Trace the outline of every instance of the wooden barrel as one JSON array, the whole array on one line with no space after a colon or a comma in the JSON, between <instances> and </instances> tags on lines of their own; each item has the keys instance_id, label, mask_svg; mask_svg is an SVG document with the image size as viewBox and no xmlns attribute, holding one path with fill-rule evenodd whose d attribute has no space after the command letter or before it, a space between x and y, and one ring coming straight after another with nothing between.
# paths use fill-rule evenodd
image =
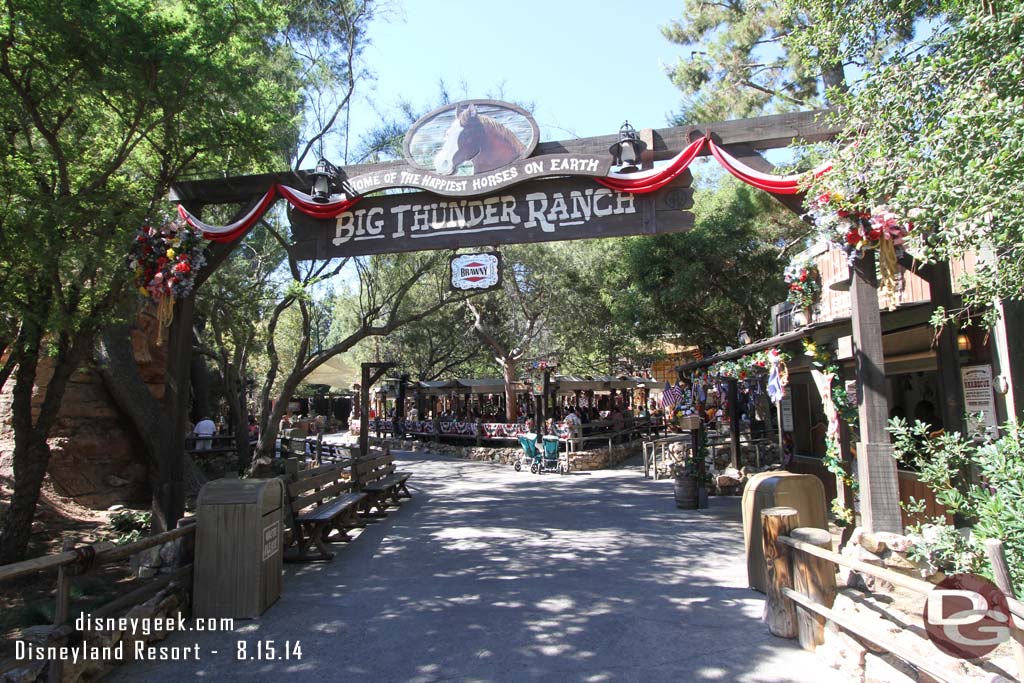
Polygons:
<instances>
[{"instance_id":1,"label":"wooden barrel","mask_svg":"<svg viewBox=\"0 0 1024 683\"><path fill-rule=\"evenodd\" d=\"M679 477L675 478L674 483L675 500L678 508L687 509L698 509L699 498L698 495L698 482L696 477Z\"/></svg>"}]
</instances>

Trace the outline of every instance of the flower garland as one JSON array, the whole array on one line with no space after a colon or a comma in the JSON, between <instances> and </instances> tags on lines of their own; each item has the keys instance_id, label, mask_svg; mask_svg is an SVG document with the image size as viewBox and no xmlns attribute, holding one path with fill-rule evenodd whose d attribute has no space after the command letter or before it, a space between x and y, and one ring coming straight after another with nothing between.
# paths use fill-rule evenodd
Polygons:
<instances>
[{"instance_id":1,"label":"flower garland","mask_svg":"<svg viewBox=\"0 0 1024 683\"><path fill-rule=\"evenodd\" d=\"M826 433L826 451L823 462L827 470L836 476L839 483L849 486L855 495L859 489L858 483L844 466L842 461L839 434L839 420L843 420L852 430L857 431L858 418L856 406L847 393L843 383L834 381L839 371L839 365L831 352L826 348L822 348L810 339L805 339L803 343L805 354L812 357L813 373L829 423ZM832 510L840 527L853 524L853 511L842 506L837 498L832 501Z\"/></svg>"},{"instance_id":2,"label":"flower garland","mask_svg":"<svg viewBox=\"0 0 1024 683\"><path fill-rule=\"evenodd\" d=\"M715 363L707 368L706 377L712 378L716 377L732 379L744 380L752 376L756 376L768 373L773 362L787 362L792 359L787 353L777 348L773 348L743 356L737 359Z\"/></svg>"},{"instance_id":3,"label":"flower garland","mask_svg":"<svg viewBox=\"0 0 1024 683\"><path fill-rule=\"evenodd\" d=\"M816 301L821 291L820 276L816 266L806 262L801 263L792 263L784 270L784 279L788 287L787 301L793 303L797 308L804 309L810 308Z\"/></svg>"},{"instance_id":4,"label":"flower garland","mask_svg":"<svg viewBox=\"0 0 1024 683\"><path fill-rule=\"evenodd\" d=\"M173 305L176 300L187 297L193 291L197 272L205 265L204 242L201 233L178 221L171 221L158 229L146 225L137 233L130 255L130 265L134 271L139 294L157 301L157 316L159 323L156 344L162 344L164 327L169 327L173 318Z\"/></svg>"},{"instance_id":5,"label":"flower garland","mask_svg":"<svg viewBox=\"0 0 1024 683\"><path fill-rule=\"evenodd\" d=\"M905 239L913 229L913 223L903 220L885 204L878 205L867 211L846 199L842 192L824 192L809 202L807 215L831 240L846 252L851 265L869 249L876 249L879 255L880 289L890 297L891 306L895 304L896 288L898 273L898 258L903 255Z\"/></svg>"}]
</instances>

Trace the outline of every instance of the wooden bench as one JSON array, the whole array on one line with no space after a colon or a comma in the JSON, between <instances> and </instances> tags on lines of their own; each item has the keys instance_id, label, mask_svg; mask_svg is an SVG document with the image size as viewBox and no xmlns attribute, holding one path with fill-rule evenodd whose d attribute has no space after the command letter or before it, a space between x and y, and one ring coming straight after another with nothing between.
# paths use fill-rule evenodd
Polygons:
<instances>
[{"instance_id":1,"label":"wooden bench","mask_svg":"<svg viewBox=\"0 0 1024 683\"><path fill-rule=\"evenodd\" d=\"M351 540L347 533L350 529L364 526L357 517L357 512L369 495L353 491L348 468L342 464L332 464L297 472L292 472L286 485L288 496L292 535L291 543L298 550L290 556L286 555L286 561L330 560L334 555L326 549L325 543ZM309 554L310 544L315 546L319 556Z\"/></svg>"},{"instance_id":2,"label":"wooden bench","mask_svg":"<svg viewBox=\"0 0 1024 683\"><path fill-rule=\"evenodd\" d=\"M359 490L367 496L362 505L363 512L368 515L383 516L390 503L397 504L401 498L412 498L406 483L411 474L407 472L395 472L394 457L390 455L372 455L357 459L354 466L356 481ZM376 512L371 513L374 508Z\"/></svg>"}]
</instances>

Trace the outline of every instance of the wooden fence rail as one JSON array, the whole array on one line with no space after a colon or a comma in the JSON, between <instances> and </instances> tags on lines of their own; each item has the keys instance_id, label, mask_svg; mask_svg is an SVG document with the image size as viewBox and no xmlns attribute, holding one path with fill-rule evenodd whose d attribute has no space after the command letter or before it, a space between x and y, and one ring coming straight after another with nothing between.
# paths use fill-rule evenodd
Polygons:
<instances>
[{"instance_id":1,"label":"wooden fence rail","mask_svg":"<svg viewBox=\"0 0 1024 683\"><path fill-rule=\"evenodd\" d=\"M957 681L939 663L894 640L890 634L883 633L832 609L836 593L836 572L838 565L848 568L922 595L930 593L937 586L923 580L848 557L832 551L830 534L819 529L798 527L798 513L794 508L776 507L762 510L763 547L768 581L765 617L770 632L780 637L797 638L804 649L813 650L823 642L826 619L830 620L843 629L871 644L876 650L890 653L939 681ZM1019 620L1024 620L1024 605L1011 594L1010 586L1004 582L1000 589L1004 591L1011 614L1015 645L1015 660L1022 661L1018 651L1020 642ZM1024 672L1017 671L1018 681Z\"/></svg>"},{"instance_id":2,"label":"wooden fence rail","mask_svg":"<svg viewBox=\"0 0 1024 683\"><path fill-rule=\"evenodd\" d=\"M60 553L0 566L0 583L50 570L57 569L53 631L49 635L51 642L67 637L75 631L71 625L71 588L74 577L90 573L105 565L127 558L154 547L188 537L185 547L179 556L175 570L171 573L155 578L99 607L92 612L93 617L111 616L121 610L141 603L175 580L181 580L191 585L192 560L196 527L194 517L180 519L177 528L160 533L120 546L110 542L103 542L75 547L70 538L65 538ZM60 681L62 673L62 661L50 662L49 681ZM0 663L0 675L18 666L20 662L12 659Z\"/></svg>"}]
</instances>

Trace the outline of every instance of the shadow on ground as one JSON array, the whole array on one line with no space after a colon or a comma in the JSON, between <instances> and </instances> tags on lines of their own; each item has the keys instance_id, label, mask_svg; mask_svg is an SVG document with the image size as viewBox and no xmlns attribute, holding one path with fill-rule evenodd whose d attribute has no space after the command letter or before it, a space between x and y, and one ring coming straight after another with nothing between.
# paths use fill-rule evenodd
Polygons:
<instances>
[{"instance_id":1,"label":"shadow on ground","mask_svg":"<svg viewBox=\"0 0 1024 683\"><path fill-rule=\"evenodd\" d=\"M186 645L198 642L204 650L200 661L135 664L120 670L112 680L172 681L190 678L278 680L285 674L298 680L457 681L839 681L837 674L790 642L771 637L761 622L762 596L747 589L738 499L713 499L709 511L676 510L670 483L645 480L631 467L581 477L516 473L511 468L420 453L400 453L404 469L411 470L414 498L364 530L352 544L338 547L334 562L287 567L284 597L259 620L238 621L233 633L177 634L167 644ZM235 661L238 641L245 641L251 655L257 641L270 638L279 652L285 642L301 641L302 659L275 662Z\"/></svg>"}]
</instances>

